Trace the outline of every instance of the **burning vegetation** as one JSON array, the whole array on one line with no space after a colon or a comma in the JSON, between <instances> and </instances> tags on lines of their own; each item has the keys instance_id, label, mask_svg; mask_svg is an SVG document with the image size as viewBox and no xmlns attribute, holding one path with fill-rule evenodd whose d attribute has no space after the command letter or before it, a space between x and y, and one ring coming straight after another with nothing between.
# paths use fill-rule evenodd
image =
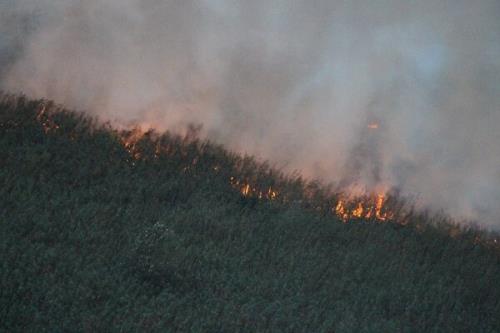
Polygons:
<instances>
[{"instance_id":1,"label":"burning vegetation","mask_svg":"<svg viewBox=\"0 0 500 333\"><path fill-rule=\"evenodd\" d=\"M97 131L101 126L104 131L112 132L125 153L124 159L134 168L142 163L168 161L175 164L177 172L189 175L202 181L204 177L221 177L232 190L237 192L245 199L299 206L326 215L333 215L345 223L360 221L381 223L386 222L403 225L416 220L413 206L400 197L397 192L385 189L372 192L368 191L350 190L345 186L340 187L326 186L318 182L304 180L298 173L287 174L272 167L267 163L261 163L248 156L242 156L228 152L222 147L209 142L200 140L198 136L199 128L190 127L184 136L175 135L170 133L159 134L152 130L144 130L138 127L127 130L114 130L108 124L100 125L98 121L82 116L78 116L49 101L31 101L37 105L34 121L39 124L44 135L66 135L74 142L82 129L70 128L75 124L63 124L64 120L76 117L74 121L93 131ZM440 220L449 227L449 233L452 238L461 233L462 228L444 215ZM3 95L3 103L16 106L26 101L15 96ZM492 238L486 237L476 237L474 242L498 246L498 240L496 236ZM380 126L378 122L370 122L366 127L370 130L377 130ZM3 127L20 124L9 124L9 120L4 120L0 125Z\"/></svg>"},{"instance_id":2,"label":"burning vegetation","mask_svg":"<svg viewBox=\"0 0 500 333\"><path fill-rule=\"evenodd\" d=\"M335 214L345 222L354 219L362 219L369 220L373 219L382 222L389 221L394 217L394 213L390 209L389 205L386 205L387 198L385 193L378 193L380 194L366 195L366 196L349 199L339 199L335 207Z\"/></svg>"},{"instance_id":3,"label":"burning vegetation","mask_svg":"<svg viewBox=\"0 0 500 333\"><path fill-rule=\"evenodd\" d=\"M336 193L330 195L331 206L329 211L345 223L350 221L361 220L383 222L394 221L396 217L396 213L392 210L394 205L390 205L388 201L388 193L384 192L370 193L362 195L352 196L345 193ZM230 175L227 182L245 198L252 198L260 200L277 201L289 202L288 196L279 189L279 185L275 185L263 186L259 184L259 179L251 180ZM141 140L155 135L153 131L143 131L138 128L134 128L133 130L121 132L120 135L121 142L131 158L131 163L134 164L139 160L145 156L141 151ZM159 142L155 142L153 150L153 158L157 159L163 154L168 155L169 150L164 148ZM181 170L185 172L196 165L198 161L198 157L194 157L191 162L186 164ZM310 201L314 198L314 193L306 192L304 197L298 201L302 203L304 199ZM215 172L220 171L220 165L214 164L211 169ZM316 210L322 210L319 206ZM402 219L397 222L403 223Z\"/></svg>"},{"instance_id":4,"label":"burning vegetation","mask_svg":"<svg viewBox=\"0 0 500 333\"><path fill-rule=\"evenodd\" d=\"M366 192L360 195L352 195L349 190L341 190L323 186L314 182L307 182L297 175L289 176L275 170L265 163L261 164L248 157L240 158L236 156L230 156L235 163L223 169L219 161L214 161L207 169L216 174L224 174L229 185L240 193L244 198L296 204L301 204L316 211L334 215L345 223L361 220L365 221L406 223L403 205L395 200L388 191ZM162 159L171 156L180 155L185 161L183 165L179 166L179 172L186 173L197 168L198 163L205 157L205 151L210 144L199 140L196 127L190 127L184 137L174 136L168 134L160 135L153 130L143 130L140 126L128 130L115 131L117 138L127 153L129 163L134 166L141 161ZM61 128L56 119L47 111L48 105L41 102L35 120L40 123L45 134L55 133ZM370 122L367 126L371 131L379 128L379 122ZM203 160L203 167L207 166Z\"/></svg>"},{"instance_id":5,"label":"burning vegetation","mask_svg":"<svg viewBox=\"0 0 500 333\"><path fill-rule=\"evenodd\" d=\"M219 161L215 160L207 166L206 153L211 144L198 140L196 127L190 128L184 137L167 134L160 135L152 130L145 131L138 126L129 130L115 131L116 136L127 153L129 162L133 167L142 161L155 160L177 156L181 156L185 163L179 166L179 172L188 173L203 167L218 175L222 175L227 178L227 183L245 198L266 201L278 202L290 204L300 204L311 209L336 216L345 223L358 220L368 221L404 223L402 211L387 191L382 191L360 195L349 195L349 191L339 191L314 182L307 182L297 175L289 176L275 170L265 163L259 163L249 157L241 158L235 155L230 156L232 163L223 167ZM45 134L49 135L57 132L60 128L54 113L46 112L49 106L45 103L40 103L36 117L36 121L40 123ZM368 128L377 129L379 123L369 123Z\"/></svg>"},{"instance_id":6,"label":"burning vegetation","mask_svg":"<svg viewBox=\"0 0 500 333\"><path fill-rule=\"evenodd\" d=\"M500 326L498 321L500 289L496 280L500 273L498 243L496 236L411 210L396 192L382 189L372 194L349 195L347 191L303 179L297 174L285 173L250 157L234 154L217 145L199 139L194 130L182 136L138 130L116 130L79 113L69 112L47 102L4 96L0 101L0 210L1 276L2 286L0 331L69 331L73 330L110 331L118 325L125 331L337 331L336 323L348 319L348 331L367 329L371 331L415 330L422 331L474 331L497 332Z\"/></svg>"}]
</instances>

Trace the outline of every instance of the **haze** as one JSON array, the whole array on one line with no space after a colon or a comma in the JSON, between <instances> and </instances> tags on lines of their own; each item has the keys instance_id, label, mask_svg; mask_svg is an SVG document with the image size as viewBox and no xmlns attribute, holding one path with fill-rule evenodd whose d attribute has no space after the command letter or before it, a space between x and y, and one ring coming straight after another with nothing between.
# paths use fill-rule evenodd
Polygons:
<instances>
[{"instance_id":1,"label":"haze","mask_svg":"<svg viewBox=\"0 0 500 333\"><path fill-rule=\"evenodd\" d=\"M0 0L0 88L11 92L52 99L68 107L88 112L121 126L138 125L182 132L190 123L203 124L202 135L238 151L255 155L287 170L300 170L304 175L349 188L394 187L418 199L421 204L459 218L472 219L489 228L500 229L500 44L500 2L496 0L462 1L340 1L325 0L295 1L264 1L188 0L180 1L88 0Z\"/></svg>"}]
</instances>

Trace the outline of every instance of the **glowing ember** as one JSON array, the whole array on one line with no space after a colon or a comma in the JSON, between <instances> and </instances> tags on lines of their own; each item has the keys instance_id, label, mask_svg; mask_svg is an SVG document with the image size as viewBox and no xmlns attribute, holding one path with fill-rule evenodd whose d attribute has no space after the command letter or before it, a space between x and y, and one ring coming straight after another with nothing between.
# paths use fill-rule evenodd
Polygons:
<instances>
[{"instance_id":1,"label":"glowing ember","mask_svg":"<svg viewBox=\"0 0 500 333\"><path fill-rule=\"evenodd\" d=\"M137 160L141 158L141 154L139 150L137 148L137 142L144 136L145 132L137 128L136 128L129 132L125 135L121 135L120 139L122 143L122 144L129 154L134 160ZM155 154L156 156L156 151Z\"/></svg>"},{"instance_id":2,"label":"glowing ember","mask_svg":"<svg viewBox=\"0 0 500 333\"><path fill-rule=\"evenodd\" d=\"M251 189L249 184L245 184L247 185L244 185L241 191L244 196L248 196L250 193L250 191Z\"/></svg>"},{"instance_id":3,"label":"glowing ember","mask_svg":"<svg viewBox=\"0 0 500 333\"><path fill-rule=\"evenodd\" d=\"M273 190L270 186L269 188L268 191L267 195L268 193L268 198L270 198L272 200L277 198L278 194L278 192Z\"/></svg>"},{"instance_id":4,"label":"glowing ember","mask_svg":"<svg viewBox=\"0 0 500 333\"><path fill-rule=\"evenodd\" d=\"M43 105L40 110L39 110L36 118L39 123L41 124L43 129L46 134L52 131L59 129L59 125L54 122L51 118L49 114L46 113L46 107Z\"/></svg>"}]
</instances>

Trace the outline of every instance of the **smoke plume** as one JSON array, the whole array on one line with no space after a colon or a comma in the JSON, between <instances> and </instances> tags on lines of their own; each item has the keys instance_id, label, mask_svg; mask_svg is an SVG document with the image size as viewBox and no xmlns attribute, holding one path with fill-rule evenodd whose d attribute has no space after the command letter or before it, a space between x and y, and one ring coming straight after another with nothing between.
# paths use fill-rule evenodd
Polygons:
<instances>
[{"instance_id":1,"label":"smoke plume","mask_svg":"<svg viewBox=\"0 0 500 333\"><path fill-rule=\"evenodd\" d=\"M87 111L104 119L125 125L137 123L162 130L180 131L191 123L203 124L203 135L234 149L258 156L288 170L297 169L307 176L334 182L345 187L394 187L418 197L423 204L460 218L474 219L486 227L500 228L500 2L496 0L395 1L269 0L236 1L224 0L86 0L0 0L0 89L52 99L69 107Z\"/></svg>"}]
</instances>

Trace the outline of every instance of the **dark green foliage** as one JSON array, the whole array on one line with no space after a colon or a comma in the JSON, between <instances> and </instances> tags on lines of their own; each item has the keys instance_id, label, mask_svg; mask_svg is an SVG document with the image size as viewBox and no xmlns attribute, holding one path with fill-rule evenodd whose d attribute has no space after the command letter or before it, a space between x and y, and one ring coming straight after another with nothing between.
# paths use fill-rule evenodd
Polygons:
<instances>
[{"instance_id":1,"label":"dark green foliage","mask_svg":"<svg viewBox=\"0 0 500 333\"><path fill-rule=\"evenodd\" d=\"M500 332L500 263L498 251L479 240L486 239L486 234L475 229L454 231L457 227L446 222L429 224L428 217L412 215L407 226L388 223L342 223L329 213L335 194L319 184L306 182L298 176L288 176L250 158L237 156L216 145L200 141L191 135L185 137L149 133L125 148L122 140L134 133L120 133L79 114L68 112L48 102L3 96L0 102L0 331L62 332L81 331L238 332ZM265 191L270 185L279 189L283 196L273 201L242 197L229 181L231 176L251 182Z\"/></svg>"}]
</instances>

